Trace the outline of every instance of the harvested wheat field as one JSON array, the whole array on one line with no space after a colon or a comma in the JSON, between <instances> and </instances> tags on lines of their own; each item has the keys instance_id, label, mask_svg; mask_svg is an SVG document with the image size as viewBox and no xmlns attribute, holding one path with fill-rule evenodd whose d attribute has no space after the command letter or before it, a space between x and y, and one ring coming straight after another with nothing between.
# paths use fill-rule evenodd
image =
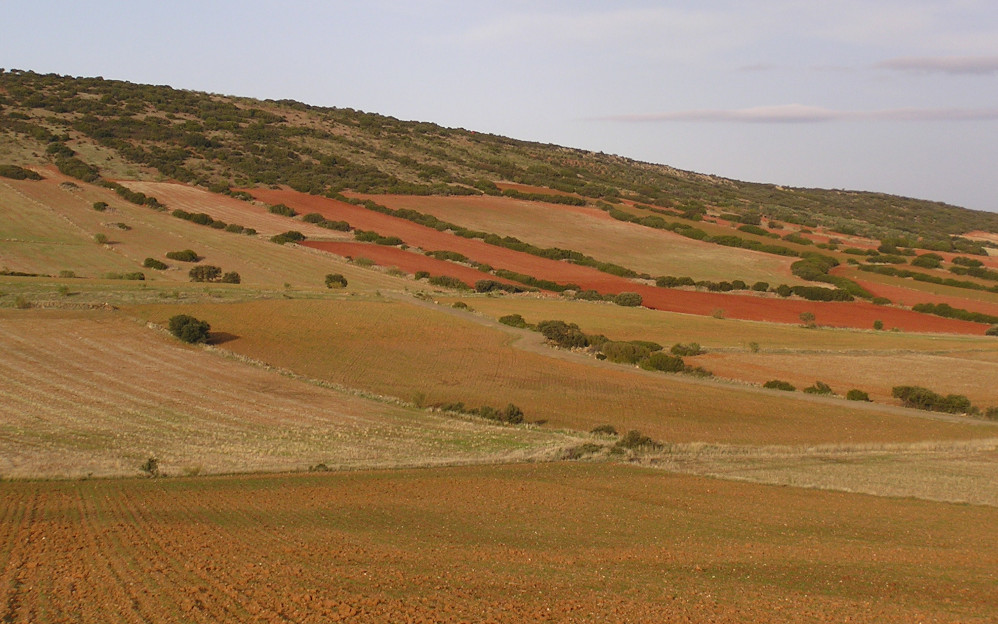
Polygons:
<instances>
[{"instance_id":1,"label":"harvested wheat field","mask_svg":"<svg viewBox=\"0 0 998 624\"><path fill-rule=\"evenodd\" d=\"M146 458L157 457L160 469L168 474L300 470L319 464L334 468L500 461L552 455L572 439L549 431L493 426L481 421L460 420L418 410L406 409L309 383L181 343L112 312L0 311L0 463L2 477L40 477L136 475Z\"/></svg>"},{"instance_id":2,"label":"harvested wheat field","mask_svg":"<svg viewBox=\"0 0 998 624\"><path fill-rule=\"evenodd\" d=\"M998 548L992 534L998 512L995 508L874 497L722 481L615 465L550 464L331 474L101 481L0 483L0 614L9 622L479 622L899 622L993 622Z\"/></svg>"},{"instance_id":3,"label":"harvested wheat field","mask_svg":"<svg viewBox=\"0 0 998 624\"><path fill-rule=\"evenodd\" d=\"M911 410L892 411L886 407L760 390L646 371L546 347L538 333L509 328L474 316L415 302L352 299L341 301L259 301L242 303L135 306L126 311L161 324L173 314L186 313L210 321L212 327L236 336L221 348L311 377L427 405L462 402L471 407L486 405L501 407L511 402L523 409L527 420L553 427L587 431L600 424L610 423L620 431L636 429L657 439L672 442L700 441L757 444L868 442L908 442L935 439L964 439L994 435L978 423L932 421Z\"/></svg>"}]
</instances>

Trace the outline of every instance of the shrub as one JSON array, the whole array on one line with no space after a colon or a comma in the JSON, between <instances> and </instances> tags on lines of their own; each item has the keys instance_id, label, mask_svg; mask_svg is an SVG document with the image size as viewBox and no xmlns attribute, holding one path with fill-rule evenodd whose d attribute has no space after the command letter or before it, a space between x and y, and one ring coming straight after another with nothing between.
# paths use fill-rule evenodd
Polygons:
<instances>
[{"instance_id":1,"label":"shrub","mask_svg":"<svg viewBox=\"0 0 998 624\"><path fill-rule=\"evenodd\" d=\"M676 343L671 347L670 351L673 355L680 356L695 356L704 353L701 347L697 342L693 342L686 344Z\"/></svg>"},{"instance_id":2,"label":"shrub","mask_svg":"<svg viewBox=\"0 0 998 624\"><path fill-rule=\"evenodd\" d=\"M140 465L140 470L151 478L157 477L160 475L158 461L156 457L150 457Z\"/></svg>"},{"instance_id":3,"label":"shrub","mask_svg":"<svg viewBox=\"0 0 998 624\"><path fill-rule=\"evenodd\" d=\"M414 274L414 278L417 280L430 277L430 273L428 271L422 270L418 271Z\"/></svg>"},{"instance_id":4,"label":"shrub","mask_svg":"<svg viewBox=\"0 0 998 624\"><path fill-rule=\"evenodd\" d=\"M768 291L770 286L768 282L758 281L752 285L751 290L759 292L764 292Z\"/></svg>"},{"instance_id":5,"label":"shrub","mask_svg":"<svg viewBox=\"0 0 998 624\"><path fill-rule=\"evenodd\" d=\"M649 354L642 363L642 367L649 370L653 370L665 372L683 372L686 368L685 364L681 357L674 356L660 351Z\"/></svg>"},{"instance_id":6,"label":"shrub","mask_svg":"<svg viewBox=\"0 0 998 624\"><path fill-rule=\"evenodd\" d=\"M432 285L436 286L461 290L469 290L472 288L459 279L451 276L433 276L428 279L428 282Z\"/></svg>"},{"instance_id":7,"label":"shrub","mask_svg":"<svg viewBox=\"0 0 998 624\"><path fill-rule=\"evenodd\" d=\"M503 324L513 327L522 328L526 328L529 326L521 314L511 314L500 317L498 321Z\"/></svg>"},{"instance_id":8,"label":"shrub","mask_svg":"<svg viewBox=\"0 0 998 624\"><path fill-rule=\"evenodd\" d=\"M603 297L598 291L594 290L580 290L574 295L574 299L584 300L591 301L603 301Z\"/></svg>"},{"instance_id":9,"label":"shrub","mask_svg":"<svg viewBox=\"0 0 998 624\"><path fill-rule=\"evenodd\" d=\"M858 389L852 389L847 392L846 397L847 400L856 401L862 401L869 402L871 399L867 393Z\"/></svg>"},{"instance_id":10,"label":"shrub","mask_svg":"<svg viewBox=\"0 0 998 624\"><path fill-rule=\"evenodd\" d=\"M911 265L914 266L931 269L940 267L944 257L934 253L929 253L918 256L911 261Z\"/></svg>"},{"instance_id":11,"label":"shrub","mask_svg":"<svg viewBox=\"0 0 998 624\"><path fill-rule=\"evenodd\" d=\"M992 407L987 408L983 415L985 419L992 420L998 420L998 407Z\"/></svg>"},{"instance_id":12,"label":"shrub","mask_svg":"<svg viewBox=\"0 0 998 624\"><path fill-rule=\"evenodd\" d=\"M951 413L971 413L974 409L967 396L951 394L943 396L923 387L915 386L895 386L892 390L892 396L901 400L905 406L918 409Z\"/></svg>"},{"instance_id":13,"label":"shrub","mask_svg":"<svg viewBox=\"0 0 998 624\"><path fill-rule=\"evenodd\" d=\"M478 292L485 293L499 291L503 292L516 293L524 292L524 288L506 283L488 279L477 280L473 288Z\"/></svg>"},{"instance_id":14,"label":"shrub","mask_svg":"<svg viewBox=\"0 0 998 624\"><path fill-rule=\"evenodd\" d=\"M632 307L640 306L643 300L641 295L635 292L622 292L613 297L613 303L621 306Z\"/></svg>"},{"instance_id":15,"label":"shrub","mask_svg":"<svg viewBox=\"0 0 998 624\"><path fill-rule=\"evenodd\" d=\"M662 445L656 442L652 439L636 430L630 430L621 437L616 444L619 447L634 450L640 449L655 450L661 449Z\"/></svg>"},{"instance_id":16,"label":"shrub","mask_svg":"<svg viewBox=\"0 0 998 624\"><path fill-rule=\"evenodd\" d=\"M537 323L537 329L549 340L563 348L583 348L589 345L589 339L574 322L570 324L559 320L548 320Z\"/></svg>"},{"instance_id":17,"label":"shrub","mask_svg":"<svg viewBox=\"0 0 998 624\"><path fill-rule=\"evenodd\" d=\"M0 165L0 177L4 177L17 180L43 180L42 176L32 170L26 169L16 165L11 165Z\"/></svg>"},{"instance_id":18,"label":"shrub","mask_svg":"<svg viewBox=\"0 0 998 624\"><path fill-rule=\"evenodd\" d=\"M213 265L201 265L190 268L189 277L192 282L211 282L218 281L221 277L222 273L221 268Z\"/></svg>"},{"instance_id":19,"label":"shrub","mask_svg":"<svg viewBox=\"0 0 998 624\"><path fill-rule=\"evenodd\" d=\"M324 216L318 213L308 213L302 217L302 220L308 223L317 224L322 222L326 219Z\"/></svg>"},{"instance_id":20,"label":"shrub","mask_svg":"<svg viewBox=\"0 0 998 624\"><path fill-rule=\"evenodd\" d=\"M795 386L794 386L788 382L781 380L771 380L764 383L763 386L764 388L773 389L792 392L796 390Z\"/></svg>"},{"instance_id":21,"label":"shrub","mask_svg":"<svg viewBox=\"0 0 998 624\"><path fill-rule=\"evenodd\" d=\"M647 347L641 346L630 342L614 341L609 341L600 346L600 350L611 362L620 363L635 364L649 356L651 352Z\"/></svg>"},{"instance_id":22,"label":"shrub","mask_svg":"<svg viewBox=\"0 0 998 624\"><path fill-rule=\"evenodd\" d=\"M220 280L221 283L237 284L241 283L241 277L238 272L228 272L223 275Z\"/></svg>"},{"instance_id":23,"label":"shrub","mask_svg":"<svg viewBox=\"0 0 998 624\"><path fill-rule=\"evenodd\" d=\"M183 314L170 317L168 328L171 334L183 341L191 344L198 343L203 343L207 341L210 329L210 325L206 322L189 315Z\"/></svg>"},{"instance_id":24,"label":"shrub","mask_svg":"<svg viewBox=\"0 0 998 624\"><path fill-rule=\"evenodd\" d=\"M345 288L348 284L347 279L341 274L327 274L325 277L325 284L327 288Z\"/></svg>"},{"instance_id":25,"label":"shrub","mask_svg":"<svg viewBox=\"0 0 998 624\"><path fill-rule=\"evenodd\" d=\"M297 211L282 203L280 204L272 205L268 207L268 211L271 213L289 217L293 217L297 215Z\"/></svg>"},{"instance_id":26,"label":"shrub","mask_svg":"<svg viewBox=\"0 0 998 624\"><path fill-rule=\"evenodd\" d=\"M597 435L603 435L614 436L618 435L617 430L612 425L608 424L601 424L593 428L590 433Z\"/></svg>"},{"instance_id":27,"label":"shrub","mask_svg":"<svg viewBox=\"0 0 998 624\"><path fill-rule=\"evenodd\" d=\"M100 212L104 212L109 208L109 204L105 202L101 201L95 201L92 205L93 210Z\"/></svg>"},{"instance_id":28,"label":"shrub","mask_svg":"<svg viewBox=\"0 0 998 624\"><path fill-rule=\"evenodd\" d=\"M186 250L166 252L166 257L169 259L186 262L197 262L201 259L196 252L190 249L184 249Z\"/></svg>"},{"instance_id":29,"label":"shrub","mask_svg":"<svg viewBox=\"0 0 998 624\"><path fill-rule=\"evenodd\" d=\"M103 245L108 243L108 237L103 233L98 233L93 236L94 241L98 244Z\"/></svg>"},{"instance_id":30,"label":"shrub","mask_svg":"<svg viewBox=\"0 0 998 624\"><path fill-rule=\"evenodd\" d=\"M224 228L227 232L240 234L245 232L245 227L237 224L229 224Z\"/></svg>"},{"instance_id":31,"label":"shrub","mask_svg":"<svg viewBox=\"0 0 998 624\"><path fill-rule=\"evenodd\" d=\"M990 336L998 336L998 325L992 325L987 331L986 329L985 335Z\"/></svg>"},{"instance_id":32,"label":"shrub","mask_svg":"<svg viewBox=\"0 0 998 624\"><path fill-rule=\"evenodd\" d=\"M811 312L801 312L799 317L804 327L811 328L815 328L815 315Z\"/></svg>"},{"instance_id":33,"label":"shrub","mask_svg":"<svg viewBox=\"0 0 998 624\"><path fill-rule=\"evenodd\" d=\"M816 381L814 385L803 389L803 392L808 394L827 395L832 394L832 389L826 384L820 381Z\"/></svg>"},{"instance_id":34,"label":"shrub","mask_svg":"<svg viewBox=\"0 0 998 624\"><path fill-rule=\"evenodd\" d=\"M873 329L876 330L883 330L884 326L884 324L882 320L875 320L873 323Z\"/></svg>"},{"instance_id":35,"label":"shrub","mask_svg":"<svg viewBox=\"0 0 998 624\"><path fill-rule=\"evenodd\" d=\"M301 233L297 231L288 231L280 234L272 236L270 241L282 245L291 242L297 243L303 241L306 237Z\"/></svg>"},{"instance_id":36,"label":"shrub","mask_svg":"<svg viewBox=\"0 0 998 624\"><path fill-rule=\"evenodd\" d=\"M157 259L151 257L147 257L143 263L143 267L148 268L159 270L163 270L168 268L168 265L162 262Z\"/></svg>"}]
</instances>

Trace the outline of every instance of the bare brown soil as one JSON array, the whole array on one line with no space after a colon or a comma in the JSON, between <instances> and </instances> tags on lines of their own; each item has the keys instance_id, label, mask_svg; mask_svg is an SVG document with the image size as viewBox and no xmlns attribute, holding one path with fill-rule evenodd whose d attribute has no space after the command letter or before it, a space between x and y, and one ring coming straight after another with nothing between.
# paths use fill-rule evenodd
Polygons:
<instances>
[{"instance_id":1,"label":"bare brown soil","mask_svg":"<svg viewBox=\"0 0 998 624\"><path fill-rule=\"evenodd\" d=\"M108 481L0 483L0 617L6 622L505 622L737 622L993 623L998 546L992 536L998 509L735 483L622 466L558 464L314 475Z\"/></svg>"}]
</instances>

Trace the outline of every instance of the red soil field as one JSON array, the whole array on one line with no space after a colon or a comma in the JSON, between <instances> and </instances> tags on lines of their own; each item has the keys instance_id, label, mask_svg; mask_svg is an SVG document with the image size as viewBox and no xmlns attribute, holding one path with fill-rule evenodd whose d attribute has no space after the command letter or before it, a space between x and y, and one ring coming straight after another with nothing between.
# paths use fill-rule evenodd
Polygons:
<instances>
[{"instance_id":1,"label":"red soil field","mask_svg":"<svg viewBox=\"0 0 998 624\"><path fill-rule=\"evenodd\" d=\"M895 302L903 302L906 306L921 303L947 304L953 307L998 316L998 304L967 298L930 293L926 291L862 280L854 280L867 290L877 296L885 297Z\"/></svg>"},{"instance_id":2,"label":"red soil field","mask_svg":"<svg viewBox=\"0 0 998 624\"><path fill-rule=\"evenodd\" d=\"M906 331L975 334L983 334L987 327L980 324L938 317L861 302L817 302L746 295L736 295L658 288L566 262L551 260L487 244L479 240L460 237L347 203L288 190L248 189L259 199L268 203L284 203L301 212L317 212L331 219L345 220L355 227L401 237L407 244L429 250L457 251L474 260L494 266L561 283L572 283L607 294L631 291L642 295L645 307L675 312L709 315L720 309L726 317L748 320L798 323L801 312L812 312L820 326L870 328L875 320L882 320L887 327Z\"/></svg>"}]
</instances>

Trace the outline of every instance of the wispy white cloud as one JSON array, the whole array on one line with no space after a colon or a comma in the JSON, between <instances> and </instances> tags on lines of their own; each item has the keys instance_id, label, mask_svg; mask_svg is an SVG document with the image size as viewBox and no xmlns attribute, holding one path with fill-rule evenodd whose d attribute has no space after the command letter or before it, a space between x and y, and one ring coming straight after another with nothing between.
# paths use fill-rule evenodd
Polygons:
<instances>
[{"instance_id":1,"label":"wispy white cloud","mask_svg":"<svg viewBox=\"0 0 998 624\"><path fill-rule=\"evenodd\" d=\"M998 56L980 56L954 57L901 57L886 60L876 64L877 68L925 73L964 74L976 74L981 75L998 74Z\"/></svg>"},{"instance_id":2,"label":"wispy white cloud","mask_svg":"<svg viewBox=\"0 0 998 624\"><path fill-rule=\"evenodd\" d=\"M998 120L998 108L900 108L863 111L849 110L838 110L796 104L738 109L698 109L648 114L630 114L601 117L594 120L643 123L656 122L712 122L735 123L803 123L869 121L975 121Z\"/></svg>"}]
</instances>

